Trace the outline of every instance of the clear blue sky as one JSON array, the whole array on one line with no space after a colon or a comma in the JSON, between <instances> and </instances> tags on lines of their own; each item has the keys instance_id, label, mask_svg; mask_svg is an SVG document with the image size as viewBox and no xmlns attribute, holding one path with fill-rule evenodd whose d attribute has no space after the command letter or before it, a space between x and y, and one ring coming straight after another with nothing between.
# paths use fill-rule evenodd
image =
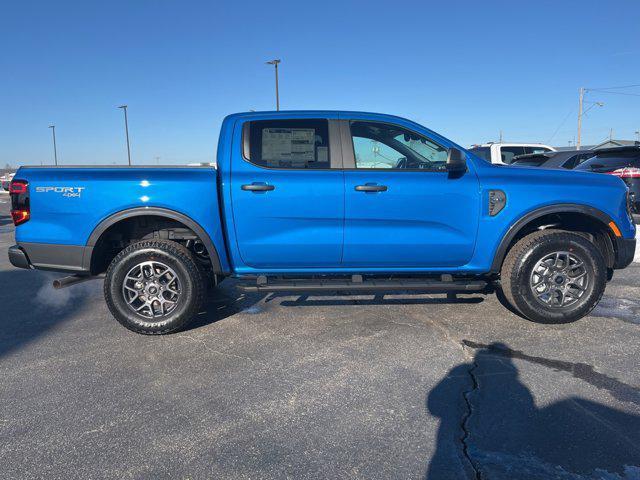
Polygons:
<instances>
[{"instance_id":1,"label":"clear blue sky","mask_svg":"<svg viewBox=\"0 0 640 480\"><path fill-rule=\"evenodd\" d=\"M126 162L122 112L115 106L128 103L133 163L154 163L157 155L162 163L186 163L213 160L220 123L227 112L274 109L273 69L263 61L281 57L281 109L350 109L391 113L411 118L466 146L472 143L496 140L501 129L506 140L549 142L562 146L575 137L578 87L606 87L640 83L640 2L634 1L501 1L331 2L114 0L106 1L21 1L3 1L0 10L0 165L52 163L50 123L57 125L58 149L62 164ZM602 141L613 127L615 138L633 138L640 127L640 97L593 93L587 99L605 101L605 107L591 109L584 125L584 144ZM549 139L566 117L555 138ZM640 87L625 92L640 94Z\"/></svg>"}]
</instances>

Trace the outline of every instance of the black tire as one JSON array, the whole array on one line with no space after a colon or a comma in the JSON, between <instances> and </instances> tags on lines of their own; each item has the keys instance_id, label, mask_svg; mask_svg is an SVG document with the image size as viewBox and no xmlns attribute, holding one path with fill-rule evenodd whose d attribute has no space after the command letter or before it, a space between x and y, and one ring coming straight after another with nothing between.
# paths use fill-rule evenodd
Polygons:
<instances>
[{"instance_id":1,"label":"black tire","mask_svg":"<svg viewBox=\"0 0 640 480\"><path fill-rule=\"evenodd\" d=\"M504 261L501 271L501 290L506 300L523 316L533 321L543 323L570 323L588 315L599 302L605 290L607 279L607 269L603 255L591 241L583 235L559 230L543 230L529 234L518 241L509 251ZM568 272L559 270L557 265L563 266L569 264ZM559 257L554 256L561 251Z\"/></svg>"},{"instance_id":2,"label":"black tire","mask_svg":"<svg viewBox=\"0 0 640 480\"><path fill-rule=\"evenodd\" d=\"M113 259L107 270L104 286L105 299L111 313L123 326L137 333L151 335L167 334L183 329L198 312L202 304L206 287L201 270L190 251L179 243L166 240L144 240L128 246ZM137 287L138 283L145 286L137 293L128 293L134 289L124 287L126 276L144 264L150 278L146 278L141 269L141 280L134 285L130 275L127 285ZM134 312L134 307L148 302L148 306L142 308L141 313ZM134 300L132 307L124 296L136 297L141 291L141 295ZM170 272L162 275L157 274L163 271ZM166 267L170 270L162 270L162 266Z\"/></svg>"}]
</instances>

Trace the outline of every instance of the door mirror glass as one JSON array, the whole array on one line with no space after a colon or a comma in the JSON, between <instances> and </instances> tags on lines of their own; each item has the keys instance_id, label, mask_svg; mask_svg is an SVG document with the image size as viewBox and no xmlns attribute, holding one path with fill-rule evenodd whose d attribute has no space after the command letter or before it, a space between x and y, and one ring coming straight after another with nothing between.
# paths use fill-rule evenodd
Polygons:
<instances>
[{"instance_id":1,"label":"door mirror glass","mask_svg":"<svg viewBox=\"0 0 640 480\"><path fill-rule=\"evenodd\" d=\"M449 151L446 163L446 167L447 171L452 172L460 173L465 172L467 168L466 161L466 157L464 153L460 150L452 147Z\"/></svg>"}]
</instances>

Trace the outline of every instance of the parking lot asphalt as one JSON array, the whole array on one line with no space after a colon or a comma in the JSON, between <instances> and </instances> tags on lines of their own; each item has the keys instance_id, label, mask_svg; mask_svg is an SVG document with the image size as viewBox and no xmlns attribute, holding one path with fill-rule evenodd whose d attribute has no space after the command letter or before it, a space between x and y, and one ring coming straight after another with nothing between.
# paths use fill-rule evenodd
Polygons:
<instances>
[{"instance_id":1,"label":"parking lot asphalt","mask_svg":"<svg viewBox=\"0 0 640 480\"><path fill-rule=\"evenodd\" d=\"M616 274L593 315L568 325L543 325L524 320L505 309L495 296L467 295L448 300L445 295L243 295L227 280L213 293L206 310L187 331L163 337L146 337L129 332L110 317L102 297L101 281L92 281L62 290L53 290L50 281L60 275L12 268L3 252L0 263L0 478L182 478L279 479L283 478L442 479L640 479L640 263ZM0 251L14 244L6 194L0 197Z\"/></svg>"}]
</instances>

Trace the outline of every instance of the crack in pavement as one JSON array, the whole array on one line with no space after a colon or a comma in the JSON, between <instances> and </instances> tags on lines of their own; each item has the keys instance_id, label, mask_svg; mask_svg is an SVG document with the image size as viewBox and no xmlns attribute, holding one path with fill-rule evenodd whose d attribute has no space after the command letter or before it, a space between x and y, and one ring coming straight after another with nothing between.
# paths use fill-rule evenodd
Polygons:
<instances>
[{"instance_id":1,"label":"crack in pavement","mask_svg":"<svg viewBox=\"0 0 640 480\"><path fill-rule=\"evenodd\" d=\"M497 356L522 360L556 370L570 373L573 377L583 381L599 389L607 391L616 399L621 401L635 404L640 406L640 389L636 386L630 385L623 382L618 379L596 371L593 366L580 362L571 362L560 360L547 359L547 358L528 355L523 352L506 348L499 348L493 345L478 343L466 339L461 341L464 346L474 349L484 349Z\"/></svg>"},{"instance_id":2,"label":"crack in pavement","mask_svg":"<svg viewBox=\"0 0 640 480\"><path fill-rule=\"evenodd\" d=\"M467 411L463 417L461 423L461 427L463 434L461 438L462 448L462 452L474 472L474 476L475 480L482 480L483 478L480 468L473 460L469 452L469 443L470 431L468 423L473 412L473 408L470 399L470 395L479 388L479 384L474 372L478 365L474 359L471 368L467 371L472 381L472 389L462 392L464 400L466 405ZM465 347L463 342L462 347L464 351Z\"/></svg>"}]
</instances>

